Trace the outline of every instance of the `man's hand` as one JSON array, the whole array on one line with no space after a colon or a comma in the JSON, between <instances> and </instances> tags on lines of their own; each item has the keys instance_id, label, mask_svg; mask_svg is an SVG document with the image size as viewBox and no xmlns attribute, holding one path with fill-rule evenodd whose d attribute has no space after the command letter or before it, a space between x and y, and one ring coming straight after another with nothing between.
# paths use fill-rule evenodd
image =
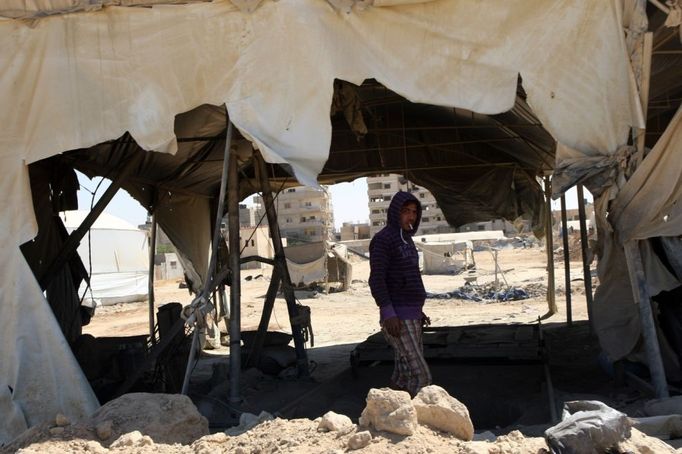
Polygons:
<instances>
[{"instance_id":1,"label":"man's hand","mask_svg":"<svg viewBox=\"0 0 682 454\"><path fill-rule=\"evenodd\" d=\"M399 337L401 328L400 318L396 317L391 317L383 321L383 326L386 330L388 334L394 337Z\"/></svg>"},{"instance_id":2,"label":"man's hand","mask_svg":"<svg viewBox=\"0 0 682 454\"><path fill-rule=\"evenodd\" d=\"M421 318L422 325L422 329L431 325L431 321L429 317L423 313L422 314L422 320Z\"/></svg>"}]
</instances>

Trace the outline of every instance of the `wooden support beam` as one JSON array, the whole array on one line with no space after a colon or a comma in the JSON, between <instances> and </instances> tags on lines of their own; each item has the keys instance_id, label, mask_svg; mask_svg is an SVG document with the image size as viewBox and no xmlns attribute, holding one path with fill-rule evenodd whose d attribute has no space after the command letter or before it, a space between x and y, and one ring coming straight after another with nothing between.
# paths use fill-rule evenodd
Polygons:
<instances>
[{"instance_id":1,"label":"wooden support beam","mask_svg":"<svg viewBox=\"0 0 682 454\"><path fill-rule=\"evenodd\" d=\"M276 265L274 259L271 259L259 256L247 256L245 257L241 257L240 259L240 263L247 263L253 261L255 261L267 264L272 266Z\"/></svg>"},{"instance_id":2,"label":"wooden support beam","mask_svg":"<svg viewBox=\"0 0 682 454\"><path fill-rule=\"evenodd\" d=\"M149 265L148 288L149 323L149 327L150 339L153 344L157 341L154 335L155 317L155 307L154 280L155 258L157 227L157 217L152 212L151 219L150 235L149 256Z\"/></svg>"},{"instance_id":3,"label":"wooden support beam","mask_svg":"<svg viewBox=\"0 0 682 454\"><path fill-rule=\"evenodd\" d=\"M548 313L541 318L545 319L557 313L555 289L555 274L553 254L553 229L552 227L553 219L551 207L551 182L548 176L544 177L546 208L546 228L545 232L546 240L547 267L548 277L547 291Z\"/></svg>"},{"instance_id":4,"label":"wooden support beam","mask_svg":"<svg viewBox=\"0 0 682 454\"><path fill-rule=\"evenodd\" d=\"M588 244L585 205L583 185L578 185L577 190L579 217L580 226L581 248L583 267L583 274L585 289L585 296L588 313L588 317L590 324L590 330L593 331L593 304L592 281L590 267L588 260L588 252L589 246Z\"/></svg>"},{"instance_id":5,"label":"wooden support beam","mask_svg":"<svg viewBox=\"0 0 682 454\"><path fill-rule=\"evenodd\" d=\"M643 338L648 362L648 366L651 376L652 382L655 392L657 398L665 398L669 397L669 393L663 364L660 351L653 312L651 306L650 298L638 243L635 239L625 243L624 248L629 272L629 276L636 304L638 304Z\"/></svg>"},{"instance_id":6,"label":"wooden support beam","mask_svg":"<svg viewBox=\"0 0 682 454\"><path fill-rule=\"evenodd\" d=\"M640 104L641 104L643 116L645 124L645 129L636 130L636 143L637 149L635 157L636 163L636 168L640 165L645 156L646 119L647 120L651 68L653 41L653 32L648 32L643 34L642 45L642 57L641 78L639 86Z\"/></svg>"},{"instance_id":7,"label":"wooden support beam","mask_svg":"<svg viewBox=\"0 0 682 454\"><path fill-rule=\"evenodd\" d=\"M230 380L229 402L234 403L240 402L239 381L241 370L241 319L240 310L241 290L239 222L239 180L237 154L232 152L229 156L228 171L228 191L229 267L231 271L230 300Z\"/></svg>"},{"instance_id":8,"label":"wooden support beam","mask_svg":"<svg viewBox=\"0 0 682 454\"><path fill-rule=\"evenodd\" d=\"M572 326L572 310L571 291L570 268L570 256L568 236L568 230L565 195L561 195L561 208L562 230L562 234L564 254L565 282L566 313L568 326Z\"/></svg>"},{"instance_id":9,"label":"wooden support beam","mask_svg":"<svg viewBox=\"0 0 682 454\"><path fill-rule=\"evenodd\" d=\"M297 364L299 377L309 377L308 362L302 328L298 321L299 314L290 277L287 266L280 232L276 212L268 178L265 161L259 151L254 151L254 160L261 184L263 200L265 207L271 236L275 253L275 260L280 269L283 289L287 305L295 347L297 359Z\"/></svg>"},{"instance_id":10,"label":"wooden support beam","mask_svg":"<svg viewBox=\"0 0 682 454\"><path fill-rule=\"evenodd\" d=\"M45 290L51 281L69 260L79 245L81 240L120 188L123 182L138 162L137 159L132 158L127 160L120 172L117 175L78 228L71 233L64 243L59 253L45 271L38 279L41 289Z\"/></svg>"}]
</instances>

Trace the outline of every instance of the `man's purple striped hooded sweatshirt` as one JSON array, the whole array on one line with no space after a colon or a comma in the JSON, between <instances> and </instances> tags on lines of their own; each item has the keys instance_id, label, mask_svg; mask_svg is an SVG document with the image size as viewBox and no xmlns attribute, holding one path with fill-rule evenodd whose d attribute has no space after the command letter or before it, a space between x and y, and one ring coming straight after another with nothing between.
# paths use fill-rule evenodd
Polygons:
<instances>
[{"instance_id":1,"label":"man's purple striped hooded sweatshirt","mask_svg":"<svg viewBox=\"0 0 682 454\"><path fill-rule=\"evenodd\" d=\"M393 197L389 206L386 226L375 235L369 245L371 270L369 280L369 284L372 295L380 309L380 321L396 316L402 320L419 320L422 316L422 309L426 295L419 269L419 260L417 250L412 239L418 228L421 219L422 207L418 200L411 193L399 191ZM400 225L400 210L406 202L417 202L417 218L411 231L404 231Z\"/></svg>"}]
</instances>

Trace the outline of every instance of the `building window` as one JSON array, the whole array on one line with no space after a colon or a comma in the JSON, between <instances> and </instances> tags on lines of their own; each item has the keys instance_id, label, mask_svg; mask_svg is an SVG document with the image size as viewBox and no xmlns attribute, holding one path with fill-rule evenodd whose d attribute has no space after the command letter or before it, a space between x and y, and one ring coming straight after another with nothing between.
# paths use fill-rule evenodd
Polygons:
<instances>
[{"instance_id":1,"label":"building window","mask_svg":"<svg viewBox=\"0 0 682 454\"><path fill-rule=\"evenodd\" d=\"M478 230L480 231L484 231L485 229L485 225L481 224L478 225Z\"/></svg>"},{"instance_id":2,"label":"building window","mask_svg":"<svg viewBox=\"0 0 682 454\"><path fill-rule=\"evenodd\" d=\"M381 210L377 209L373 209L372 212L372 214L380 214L381 212Z\"/></svg>"},{"instance_id":3,"label":"building window","mask_svg":"<svg viewBox=\"0 0 682 454\"><path fill-rule=\"evenodd\" d=\"M391 200L391 196L390 196L387 195L383 197L383 201L389 201Z\"/></svg>"},{"instance_id":4,"label":"building window","mask_svg":"<svg viewBox=\"0 0 682 454\"><path fill-rule=\"evenodd\" d=\"M391 184L389 183L385 183L383 186L384 189L391 189Z\"/></svg>"},{"instance_id":5,"label":"building window","mask_svg":"<svg viewBox=\"0 0 682 454\"><path fill-rule=\"evenodd\" d=\"M176 269L177 267L177 262L175 261L170 261L170 265L171 269Z\"/></svg>"},{"instance_id":6,"label":"building window","mask_svg":"<svg viewBox=\"0 0 682 454\"><path fill-rule=\"evenodd\" d=\"M289 209L291 208L291 204L288 202L286 203L284 203L284 207L285 209Z\"/></svg>"},{"instance_id":7,"label":"building window","mask_svg":"<svg viewBox=\"0 0 682 454\"><path fill-rule=\"evenodd\" d=\"M428 217L424 217L423 219L422 217L422 221L425 223L429 222L429 218Z\"/></svg>"},{"instance_id":8,"label":"building window","mask_svg":"<svg viewBox=\"0 0 682 454\"><path fill-rule=\"evenodd\" d=\"M425 195L424 193L420 193L419 196L419 197L423 199L424 197L425 199Z\"/></svg>"},{"instance_id":9,"label":"building window","mask_svg":"<svg viewBox=\"0 0 682 454\"><path fill-rule=\"evenodd\" d=\"M290 188L286 191L289 193L297 192L296 191L296 189L294 188Z\"/></svg>"},{"instance_id":10,"label":"building window","mask_svg":"<svg viewBox=\"0 0 682 454\"><path fill-rule=\"evenodd\" d=\"M317 218L314 216L315 215L311 216L307 219L310 220L314 220Z\"/></svg>"},{"instance_id":11,"label":"building window","mask_svg":"<svg viewBox=\"0 0 682 454\"><path fill-rule=\"evenodd\" d=\"M300 220L300 222L305 222L306 220L306 218L305 217L301 217Z\"/></svg>"},{"instance_id":12,"label":"building window","mask_svg":"<svg viewBox=\"0 0 682 454\"><path fill-rule=\"evenodd\" d=\"M286 218L286 223L292 223L292 219L290 218Z\"/></svg>"},{"instance_id":13,"label":"building window","mask_svg":"<svg viewBox=\"0 0 682 454\"><path fill-rule=\"evenodd\" d=\"M255 244L254 240L252 238L251 243L252 248Z\"/></svg>"},{"instance_id":14,"label":"building window","mask_svg":"<svg viewBox=\"0 0 682 454\"><path fill-rule=\"evenodd\" d=\"M305 207L312 207L312 202L308 201L305 202Z\"/></svg>"}]
</instances>

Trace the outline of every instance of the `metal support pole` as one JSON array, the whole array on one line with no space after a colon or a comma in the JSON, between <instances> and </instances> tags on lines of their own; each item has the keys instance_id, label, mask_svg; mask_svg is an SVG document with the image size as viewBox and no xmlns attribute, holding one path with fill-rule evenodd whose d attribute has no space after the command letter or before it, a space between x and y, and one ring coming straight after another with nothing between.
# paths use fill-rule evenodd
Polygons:
<instances>
[{"instance_id":1,"label":"metal support pole","mask_svg":"<svg viewBox=\"0 0 682 454\"><path fill-rule=\"evenodd\" d=\"M239 181L237 155L230 152L228 167L228 214L229 242L229 267L231 271L230 300L230 382L229 402L237 404L240 400L239 380L241 371L241 346L240 305L241 291L239 219Z\"/></svg>"},{"instance_id":2,"label":"metal support pole","mask_svg":"<svg viewBox=\"0 0 682 454\"><path fill-rule=\"evenodd\" d=\"M157 224L156 215L152 213L151 218L150 236L149 255L149 266L148 289L149 315L149 329L151 342L156 343L156 339L154 335L155 317L155 312L154 308L155 304L154 283L155 254L156 246Z\"/></svg>"},{"instance_id":3,"label":"metal support pole","mask_svg":"<svg viewBox=\"0 0 682 454\"><path fill-rule=\"evenodd\" d=\"M632 240L625 243L624 247L629 273L630 280L633 290L635 301L639 306L640 319L643 337L648 361L648 365L655 392L657 398L665 398L669 397L669 393L663 364L661 356L649 294L637 240Z\"/></svg>"},{"instance_id":4,"label":"metal support pole","mask_svg":"<svg viewBox=\"0 0 682 454\"><path fill-rule=\"evenodd\" d=\"M570 256L568 236L568 230L565 195L561 195L561 200L562 237L563 241L564 257L565 279L565 287L566 309L567 325L572 326L572 311L570 269Z\"/></svg>"},{"instance_id":5,"label":"metal support pole","mask_svg":"<svg viewBox=\"0 0 682 454\"><path fill-rule=\"evenodd\" d=\"M227 127L226 139L220 188L218 196L218 203L216 211L216 218L214 226L210 261L203 289L200 294L193 302L194 312L186 322L188 324L195 324L191 350L188 360L181 393L186 395L189 387L189 382L193 368L194 357L199 344L198 339L199 324L201 320L206 314L206 300L208 296L212 291L216 282L215 271L218 253L218 247L221 236L220 228L224 209L225 196L228 174L228 156L231 157L230 150L232 138L233 126L230 120Z\"/></svg>"},{"instance_id":6,"label":"metal support pole","mask_svg":"<svg viewBox=\"0 0 682 454\"><path fill-rule=\"evenodd\" d=\"M553 220L551 206L551 183L549 177L545 175L544 180L547 216L546 214L546 246L547 262L548 280L547 291L548 313L541 318L545 319L558 312L556 305L555 290L555 275L553 253L553 235L552 222Z\"/></svg>"},{"instance_id":7,"label":"metal support pole","mask_svg":"<svg viewBox=\"0 0 682 454\"><path fill-rule=\"evenodd\" d=\"M590 328L592 331L593 310L592 277L591 279L590 265L588 262L588 245L586 219L584 193L582 185L578 185L577 188L578 203L580 227L581 245L582 256L586 303L588 312L588 317L590 324Z\"/></svg>"},{"instance_id":8,"label":"metal support pole","mask_svg":"<svg viewBox=\"0 0 682 454\"><path fill-rule=\"evenodd\" d=\"M283 289L287 305L295 347L297 358L297 364L299 377L309 377L308 361L302 329L298 320L299 315L295 300L293 289L287 266L280 232L268 178L266 165L259 151L254 151L254 158L259 177L262 190L263 200L265 207L275 255L275 260L280 269Z\"/></svg>"}]
</instances>

